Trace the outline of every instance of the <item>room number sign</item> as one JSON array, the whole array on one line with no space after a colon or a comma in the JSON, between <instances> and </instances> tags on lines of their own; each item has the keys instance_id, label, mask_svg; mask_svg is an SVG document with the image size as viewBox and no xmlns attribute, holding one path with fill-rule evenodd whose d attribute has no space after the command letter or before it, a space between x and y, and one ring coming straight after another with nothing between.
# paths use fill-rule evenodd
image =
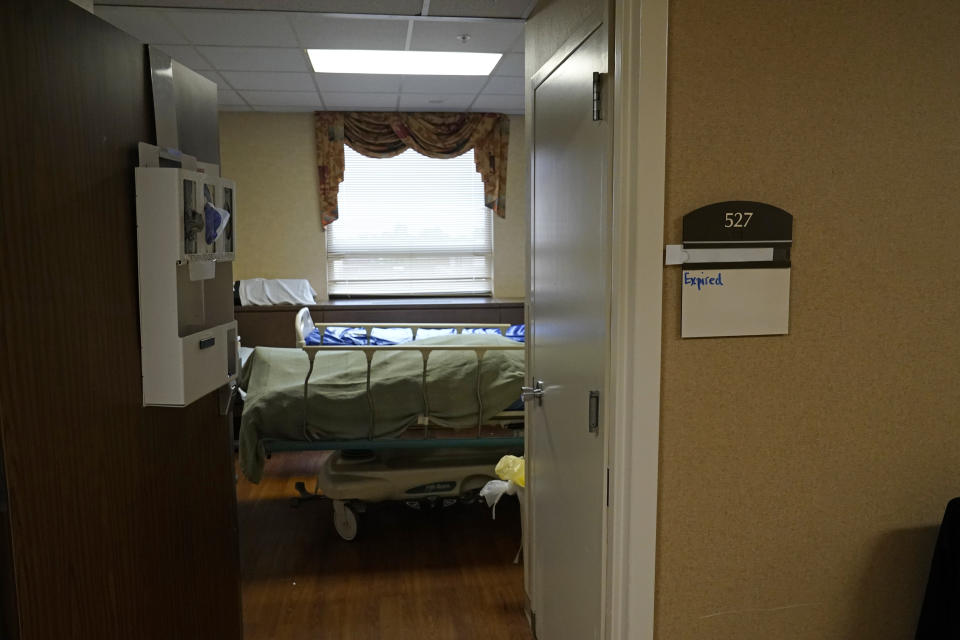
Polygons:
<instances>
[{"instance_id":1,"label":"room number sign","mask_svg":"<svg viewBox=\"0 0 960 640\"><path fill-rule=\"evenodd\" d=\"M765 203L744 201L729 201L716 203L699 208L683 217L683 244L685 248L710 246L717 247L724 244L737 243L733 246L753 245L789 247L792 240L792 215L779 208Z\"/></svg>"},{"instance_id":2,"label":"room number sign","mask_svg":"<svg viewBox=\"0 0 960 640\"><path fill-rule=\"evenodd\" d=\"M695 210L683 217L683 248L689 258L683 265L681 285L682 289L682 338L786 334L789 326L790 255L792 243L792 215L777 207L765 203L746 201L717 202Z\"/></svg>"}]
</instances>

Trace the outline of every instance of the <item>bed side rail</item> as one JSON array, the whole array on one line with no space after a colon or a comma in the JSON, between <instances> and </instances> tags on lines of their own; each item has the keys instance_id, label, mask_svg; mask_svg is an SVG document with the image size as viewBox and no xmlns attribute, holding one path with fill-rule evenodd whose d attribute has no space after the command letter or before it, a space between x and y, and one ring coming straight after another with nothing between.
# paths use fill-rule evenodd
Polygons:
<instances>
[{"instance_id":1,"label":"bed side rail","mask_svg":"<svg viewBox=\"0 0 960 640\"><path fill-rule=\"evenodd\" d=\"M313 328L313 320L309 308L303 306L298 312L295 317L294 327L296 339L296 347L302 347L305 345L305 339L311 332Z\"/></svg>"},{"instance_id":2,"label":"bed side rail","mask_svg":"<svg viewBox=\"0 0 960 640\"><path fill-rule=\"evenodd\" d=\"M379 328L386 329L411 329L413 340L417 340L417 334L420 329L453 329L457 335L469 329L498 329L501 335L505 335L511 325L500 323L360 323L340 322L338 323L315 323L314 326L323 336L328 328L345 327L364 330L368 344L374 330ZM337 345L319 345L323 346L339 346Z\"/></svg>"}]
</instances>

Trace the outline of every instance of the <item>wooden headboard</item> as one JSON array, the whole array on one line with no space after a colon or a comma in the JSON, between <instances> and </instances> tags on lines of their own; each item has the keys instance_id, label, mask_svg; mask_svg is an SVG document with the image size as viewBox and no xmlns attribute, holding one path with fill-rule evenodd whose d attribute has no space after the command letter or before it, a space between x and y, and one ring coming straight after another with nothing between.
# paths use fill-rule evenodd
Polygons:
<instances>
[{"instance_id":1,"label":"wooden headboard","mask_svg":"<svg viewBox=\"0 0 960 640\"><path fill-rule=\"evenodd\" d=\"M525 322L524 301L520 299L468 298L418 298L414 299L369 299L337 300L309 307L314 322L334 322L348 324L352 322L413 322L498 323L521 324ZM302 307L291 305L277 305L266 307L235 307L235 316L238 323L238 332L243 346L295 347L294 321L297 311Z\"/></svg>"}]
</instances>

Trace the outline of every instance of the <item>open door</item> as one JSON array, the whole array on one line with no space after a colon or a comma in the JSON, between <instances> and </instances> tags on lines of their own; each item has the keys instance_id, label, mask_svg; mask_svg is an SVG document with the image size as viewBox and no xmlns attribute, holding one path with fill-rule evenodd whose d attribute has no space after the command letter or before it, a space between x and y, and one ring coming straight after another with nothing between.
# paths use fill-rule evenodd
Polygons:
<instances>
[{"instance_id":1,"label":"open door","mask_svg":"<svg viewBox=\"0 0 960 640\"><path fill-rule=\"evenodd\" d=\"M610 276L609 259L609 205L610 129L604 113L595 113L595 72L601 85L607 71L607 35L602 25L535 88L533 110L533 199L531 265L529 375L533 385L542 380L542 389L526 393L529 420L527 429L528 489L531 543L529 548L531 601L536 635L542 640L589 640L600 638L603 614L604 552L606 489L604 416L599 414L605 394L604 383L607 368Z\"/></svg>"}]
</instances>

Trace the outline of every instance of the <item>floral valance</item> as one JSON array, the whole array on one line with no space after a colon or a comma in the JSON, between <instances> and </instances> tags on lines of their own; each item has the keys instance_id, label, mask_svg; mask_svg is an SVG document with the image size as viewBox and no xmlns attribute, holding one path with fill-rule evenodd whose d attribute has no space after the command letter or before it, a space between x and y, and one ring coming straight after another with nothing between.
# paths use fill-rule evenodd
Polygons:
<instances>
[{"instance_id":1,"label":"floral valance","mask_svg":"<svg viewBox=\"0 0 960 640\"><path fill-rule=\"evenodd\" d=\"M378 158L394 157L409 148L432 158L453 158L474 148L476 167L484 183L485 205L501 217L505 217L506 172L509 131L509 118L500 114L431 113L364 112L315 112L321 218L324 227L338 218L338 188L344 177L344 143L363 155Z\"/></svg>"}]
</instances>

